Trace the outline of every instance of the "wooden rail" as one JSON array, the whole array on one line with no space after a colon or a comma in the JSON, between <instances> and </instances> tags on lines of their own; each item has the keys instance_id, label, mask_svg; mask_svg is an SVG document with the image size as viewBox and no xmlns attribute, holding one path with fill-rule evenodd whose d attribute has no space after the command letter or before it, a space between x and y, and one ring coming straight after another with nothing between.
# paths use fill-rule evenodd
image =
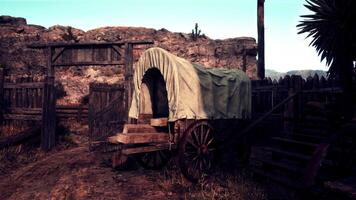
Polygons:
<instances>
[{"instance_id":1,"label":"wooden rail","mask_svg":"<svg viewBox=\"0 0 356 200\"><path fill-rule=\"evenodd\" d=\"M36 135L40 136L40 129L41 129L39 125L32 127L15 135L0 139L0 149L22 143L24 141Z\"/></svg>"}]
</instances>

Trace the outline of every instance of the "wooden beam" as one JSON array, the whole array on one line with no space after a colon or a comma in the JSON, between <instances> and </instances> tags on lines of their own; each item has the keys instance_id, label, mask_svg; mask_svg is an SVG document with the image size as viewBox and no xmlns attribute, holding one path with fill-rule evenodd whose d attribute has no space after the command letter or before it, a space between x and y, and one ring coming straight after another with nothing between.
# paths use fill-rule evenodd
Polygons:
<instances>
[{"instance_id":1,"label":"wooden beam","mask_svg":"<svg viewBox=\"0 0 356 200\"><path fill-rule=\"evenodd\" d=\"M121 61L83 61L81 62L77 62L61 63L56 63L52 65L56 67L63 66L81 66L98 65L104 65L102 66L111 65L122 65L126 64Z\"/></svg>"},{"instance_id":2,"label":"wooden beam","mask_svg":"<svg viewBox=\"0 0 356 200\"><path fill-rule=\"evenodd\" d=\"M129 121L128 112L129 107L131 103L133 90L133 77L132 79L133 73L133 45L129 43L128 42L125 46L125 84L125 108L126 113L125 114L127 117L127 121Z\"/></svg>"},{"instance_id":3,"label":"wooden beam","mask_svg":"<svg viewBox=\"0 0 356 200\"><path fill-rule=\"evenodd\" d=\"M168 118L151 118L150 121L150 125L156 127L164 127L168 126Z\"/></svg>"},{"instance_id":4,"label":"wooden beam","mask_svg":"<svg viewBox=\"0 0 356 200\"><path fill-rule=\"evenodd\" d=\"M117 143L128 144L136 144L151 143L168 142L169 140L169 134L167 133L159 133L155 132L157 133L120 133L114 136L109 137L108 140L110 143L119 144Z\"/></svg>"},{"instance_id":5,"label":"wooden beam","mask_svg":"<svg viewBox=\"0 0 356 200\"><path fill-rule=\"evenodd\" d=\"M45 48L50 47L57 48L66 47L70 48L85 47L91 48L92 47L109 47L113 45L122 46L126 44L137 45L146 45L155 43L151 40L146 40L141 41L132 41L112 42L90 42L70 43L66 42L46 43L29 43L27 46L27 47L32 48Z\"/></svg>"},{"instance_id":6,"label":"wooden beam","mask_svg":"<svg viewBox=\"0 0 356 200\"><path fill-rule=\"evenodd\" d=\"M120 56L121 56L120 49L120 47L116 45L113 45L111 46L114 51Z\"/></svg>"},{"instance_id":7,"label":"wooden beam","mask_svg":"<svg viewBox=\"0 0 356 200\"><path fill-rule=\"evenodd\" d=\"M258 39L258 58L257 75L258 79L263 80L265 77L265 43L264 39L265 35L264 21L264 4L265 0L258 0L257 11L257 19Z\"/></svg>"},{"instance_id":8,"label":"wooden beam","mask_svg":"<svg viewBox=\"0 0 356 200\"><path fill-rule=\"evenodd\" d=\"M34 121L41 121L42 119L41 115L37 115L33 114L35 115L25 114L3 114L3 118L6 120L17 120Z\"/></svg>"},{"instance_id":9,"label":"wooden beam","mask_svg":"<svg viewBox=\"0 0 356 200\"><path fill-rule=\"evenodd\" d=\"M40 132L40 126L37 126L30 128L15 135L11 136L1 139L0 140L0 149L10 146L18 144L36 135Z\"/></svg>"},{"instance_id":10,"label":"wooden beam","mask_svg":"<svg viewBox=\"0 0 356 200\"><path fill-rule=\"evenodd\" d=\"M138 133L136 132L143 133L148 133L157 132L156 128L148 124L124 124L123 133Z\"/></svg>"},{"instance_id":11,"label":"wooden beam","mask_svg":"<svg viewBox=\"0 0 356 200\"><path fill-rule=\"evenodd\" d=\"M176 146L174 145L169 146L171 145L169 143L165 143L163 144L159 144L150 146L138 147L125 148L122 150L122 154L126 155L130 155L134 154L143 153L151 152L163 150L168 150L170 148L174 148L175 150Z\"/></svg>"},{"instance_id":12,"label":"wooden beam","mask_svg":"<svg viewBox=\"0 0 356 200\"><path fill-rule=\"evenodd\" d=\"M4 70L0 65L0 125L2 122L2 116L4 108L3 101L4 103Z\"/></svg>"},{"instance_id":13,"label":"wooden beam","mask_svg":"<svg viewBox=\"0 0 356 200\"><path fill-rule=\"evenodd\" d=\"M47 151L51 149L55 145L55 141L56 117L56 107L55 109L56 101L54 83L54 69L52 64L53 48L48 46L47 51L48 49L47 66L47 72L46 81L43 92L42 117L42 122L41 143L41 147L42 149Z\"/></svg>"},{"instance_id":14,"label":"wooden beam","mask_svg":"<svg viewBox=\"0 0 356 200\"><path fill-rule=\"evenodd\" d=\"M25 82L21 83L5 83L3 84L3 88L9 89L26 88L30 88L34 89L39 88L43 88L44 86L44 82Z\"/></svg>"},{"instance_id":15,"label":"wooden beam","mask_svg":"<svg viewBox=\"0 0 356 200\"><path fill-rule=\"evenodd\" d=\"M58 52L55 53L53 57L52 62L53 63L60 57L66 48L67 47L61 47Z\"/></svg>"}]
</instances>

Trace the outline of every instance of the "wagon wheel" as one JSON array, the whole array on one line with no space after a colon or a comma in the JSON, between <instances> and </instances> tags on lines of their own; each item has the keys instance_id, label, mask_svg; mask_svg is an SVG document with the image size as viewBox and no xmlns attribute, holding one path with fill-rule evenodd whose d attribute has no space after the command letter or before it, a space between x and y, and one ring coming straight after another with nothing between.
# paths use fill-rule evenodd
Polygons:
<instances>
[{"instance_id":1,"label":"wagon wheel","mask_svg":"<svg viewBox=\"0 0 356 200\"><path fill-rule=\"evenodd\" d=\"M195 182L205 173L211 172L213 166L213 162L215 151L215 142L213 130L212 126L206 121L197 121L186 130L179 144L179 165L182 173L189 181Z\"/></svg>"},{"instance_id":2,"label":"wagon wheel","mask_svg":"<svg viewBox=\"0 0 356 200\"><path fill-rule=\"evenodd\" d=\"M170 160L171 156L171 151L167 150L159 150L161 151L157 151L151 152L138 154L136 157L137 161L143 168L148 169L152 169L154 170L163 168L168 162Z\"/></svg>"}]
</instances>

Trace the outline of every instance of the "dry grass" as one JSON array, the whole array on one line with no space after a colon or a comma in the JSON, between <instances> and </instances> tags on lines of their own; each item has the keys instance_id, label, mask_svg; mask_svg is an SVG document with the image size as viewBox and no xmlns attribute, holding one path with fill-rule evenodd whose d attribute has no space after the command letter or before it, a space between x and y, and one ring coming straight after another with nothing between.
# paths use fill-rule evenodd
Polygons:
<instances>
[{"instance_id":1,"label":"dry grass","mask_svg":"<svg viewBox=\"0 0 356 200\"><path fill-rule=\"evenodd\" d=\"M185 179L180 172L176 167L166 167L160 174L159 180L157 182L159 187L169 196L177 194L183 199L189 199L218 200L222 199L227 200L231 199L238 200L260 200L267 199L267 195L263 187L252 180L251 175L246 172L242 171L238 172L223 172L220 170L212 175L203 177L197 184L192 184Z\"/></svg>"}]
</instances>

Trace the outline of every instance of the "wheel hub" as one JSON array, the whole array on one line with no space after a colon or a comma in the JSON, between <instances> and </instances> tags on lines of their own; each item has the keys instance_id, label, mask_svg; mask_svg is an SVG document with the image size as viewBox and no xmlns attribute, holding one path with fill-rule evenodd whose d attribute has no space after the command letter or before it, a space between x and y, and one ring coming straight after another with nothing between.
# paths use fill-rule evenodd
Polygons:
<instances>
[{"instance_id":1,"label":"wheel hub","mask_svg":"<svg viewBox=\"0 0 356 200\"><path fill-rule=\"evenodd\" d=\"M207 145L204 144L200 146L198 150L198 153L201 155L205 155L209 154L209 151Z\"/></svg>"}]
</instances>

